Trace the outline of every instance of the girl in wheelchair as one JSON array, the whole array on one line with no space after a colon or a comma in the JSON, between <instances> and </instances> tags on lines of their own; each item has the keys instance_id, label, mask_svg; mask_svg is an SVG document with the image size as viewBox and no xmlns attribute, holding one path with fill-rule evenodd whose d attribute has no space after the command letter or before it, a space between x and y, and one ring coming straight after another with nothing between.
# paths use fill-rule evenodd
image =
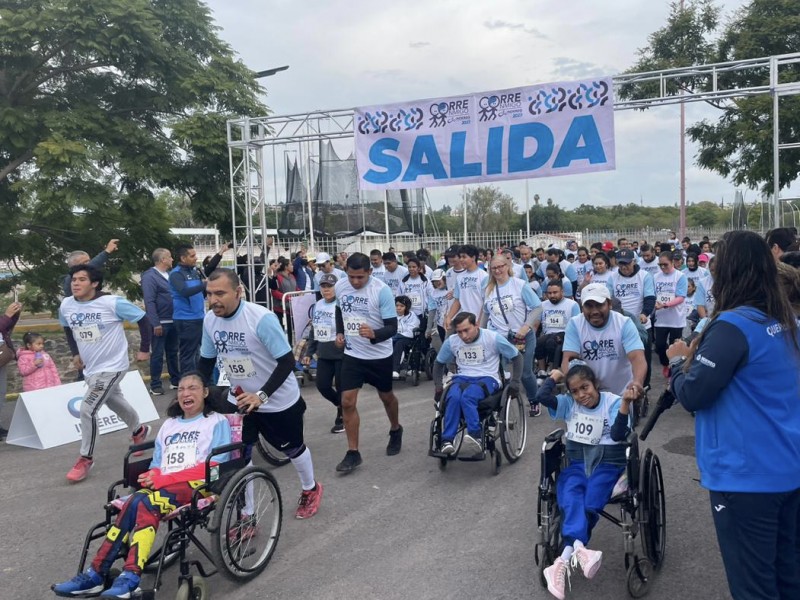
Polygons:
<instances>
[{"instance_id":1,"label":"girl in wheelchair","mask_svg":"<svg viewBox=\"0 0 800 600\"><path fill-rule=\"evenodd\" d=\"M139 476L140 489L127 499L88 569L68 581L52 586L56 596L69 597L98 595L102 598L129 598L139 587L140 577L153 545L160 520L180 506L191 502L193 491L205 478L205 460L213 448L231 443L231 430L228 420L222 415L212 412L205 402L209 392L199 371L184 374L179 383L176 402L169 407L168 414L171 418L164 423L157 436L150 469ZM105 582L111 567L124 545L128 546L123 571L106 590ZM224 462L228 456L220 453L217 462Z\"/></svg>"},{"instance_id":2,"label":"girl in wheelchair","mask_svg":"<svg viewBox=\"0 0 800 600\"><path fill-rule=\"evenodd\" d=\"M393 338L393 372L392 376L395 380L400 379L400 370L403 356L411 348L415 335L415 331L420 325L420 321L416 314L411 311L412 301L408 296L402 295L396 297L395 303L398 321L397 332Z\"/></svg>"},{"instance_id":3,"label":"girl in wheelchair","mask_svg":"<svg viewBox=\"0 0 800 600\"><path fill-rule=\"evenodd\" d=\"M630 405L639 395L629 387L622 398L611 393L599 390L595 374L587 364L573 360L565 377L559 370L553 370L538 391L538 402L548 408L552 419L566 421L566 451L568 464L561 472L556 483L558 504L563 516L562 535L564 546L562 553L544 572L548 590L555 598L564 599L566 581L570 568L580 567L586 578L593 578L601 566L602 552L587 547L593 527L597 524L600 512L610 500L615 484L625 469L626 461L624 441L631 430ZM556 395L556 384L566 382L567 393Z\"/></svg>"}]
</instances>

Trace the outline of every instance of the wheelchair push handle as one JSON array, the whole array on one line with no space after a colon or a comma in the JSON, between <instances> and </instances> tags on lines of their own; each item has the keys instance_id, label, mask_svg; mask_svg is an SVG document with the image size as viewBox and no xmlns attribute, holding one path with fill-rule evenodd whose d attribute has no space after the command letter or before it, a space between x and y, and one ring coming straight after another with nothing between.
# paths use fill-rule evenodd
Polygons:
<instances>
[{"instance_id":1,"label":"wheelchair push handle","mask_svg":"<svg viewBox=\"0 0 800 600\"><path fill-rule=\"evenodd\" d=\"M665 389L659 397L657 401L654 409L645 424L639 436L640 440L645 441L662 413L672 407L676 399L669 389Z\"/></svg>"}]
</instances>

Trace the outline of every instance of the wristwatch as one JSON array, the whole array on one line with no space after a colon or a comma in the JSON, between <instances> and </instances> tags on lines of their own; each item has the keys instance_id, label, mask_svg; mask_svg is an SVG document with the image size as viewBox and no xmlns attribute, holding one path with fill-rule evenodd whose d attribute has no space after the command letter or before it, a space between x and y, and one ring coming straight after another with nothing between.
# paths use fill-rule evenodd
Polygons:
<instances>
[{"instance_id":1,"label":"wristwatch","mask_svg":"<svg viewBox=\"0 0 800 600\"><path fill-rule=\"evenodd\" d=\"M264 392L260 390L256 392L256 394L259 398L261 400L262 404L266 404L268 400L268 395Z\"/></svg>"}]
</instances>

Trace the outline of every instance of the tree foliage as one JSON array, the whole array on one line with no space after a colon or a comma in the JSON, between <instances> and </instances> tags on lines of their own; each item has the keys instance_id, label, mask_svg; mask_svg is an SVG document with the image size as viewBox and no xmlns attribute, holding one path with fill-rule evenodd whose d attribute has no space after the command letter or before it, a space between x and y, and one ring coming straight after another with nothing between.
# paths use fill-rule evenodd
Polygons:
<instances>
[{"instance_id":1,"label":"tree foliage","mask_svg":"<svg viewBox=\"0 0 800 600\"><path fill-rule=\"evenodd\" d=\"M79 247L96 254L109 238L121 238L120 251L110 269L112 285L130 287L130 274L141 269L144 257L157 245L170 244L170 217L165 199L155 200L158 190L167 188L189 199L196 219L225 227L230 221L229 181L225 121L229 115L266 113L256 97L260 90L251 71L238 61L229 46L219 39L207 7L198 0L6 0L0 3L0 216L6 228L0 246L0 257L26 267L22 278L43 288L45 303L54 304L66 253Z\"/></svg>"},{"instance_id":2,"label":"tree foliage","mask_svg":"<svg viewBox=\"0 0 800 600\"><path fill-rule=\"evenodd\" d=\"M796 0L753 0L739 10L722 24L720 9L709 0L689 0L682 11L678 3L673 3L666 25L649 36L648 45L640 51L638 61L627 71L632 73L765 57L800 52L800 6ZM708 102L722 112L718 119L706 119L687 128L690 139L698 144L697 165L732 179L734 184L771 190L773 175L772 99L767 94ZM800 129L800 97L788 96L780 99L779 110L780 137L782 142L797 142ZM769 85L769 70L741 69L721 73L718 82L720 89ZM800 176L800 149L781 150L779 180L781 188L788 186ZM712 78L698 76L669 81L667 94L677 94L681 88L689 92L710 90ZM642 84L626 84L619 92L623 98L652 97L657 82ZM781 68L780 84L800 80L800 64Z\"/></svg>"},{"instance_id":3,"label":"tree foliage","mask_svg":"<svg viewBox=\"0 0 800 600\"><path fill-rule=\"evenodd\" d=\"M499 231L516 228L519 218L516 203L512 196L501 192L497 187L489 185L480 185L467 190L467 217L471 227L478 231Z\"/></svg>"}]
</instances>

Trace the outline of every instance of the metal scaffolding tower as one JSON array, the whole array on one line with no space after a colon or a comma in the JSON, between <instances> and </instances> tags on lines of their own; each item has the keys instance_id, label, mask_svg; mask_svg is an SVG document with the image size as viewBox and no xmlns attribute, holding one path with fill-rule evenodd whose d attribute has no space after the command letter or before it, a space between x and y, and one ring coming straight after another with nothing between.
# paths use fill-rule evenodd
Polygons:
<instances>
[{"instance_id":1,"label":"metal scaffolding tower","mask_svg":"<svg viewBox=\"0 0 800 600\"><path fill-rule=\"evenodd\" d=\"M313 145L325 140L353 138L354 109L340 109L278 116L246 117L229 120L227 126L231 179L231 204L234 224L233 239L238 251L245 250L247 254L247 275L254 281L258 258L267 237L266 209L267 193L265 186L266 172L264 148L294 144L300 156L310 157ZM779 101L781 97L800 94L800 82L788 81L781 83L781 76L789 67L800 63L800 52L776 56L677 68L658 71L617 75L613 79L616 99L623 89L633 100L615 100L614 110L644 109L690 102L719 102L727 99L770 94L773 101L773 177L772 226L779 226L783 220L779 193L779 150L800 148L800 141L781 143L779 137ZM753 80L767 80L765 84L741 88L731 81L731 73L751 74ZM249 300L254 300L256 292L267 287L266 270L263 278L248 288ZM274 204L278 203L273 155L273 170ZM309 223L310 241L313 249L313 223ZM311 204L309 184L309 210Z\"/></svg>"}]
</instances>

